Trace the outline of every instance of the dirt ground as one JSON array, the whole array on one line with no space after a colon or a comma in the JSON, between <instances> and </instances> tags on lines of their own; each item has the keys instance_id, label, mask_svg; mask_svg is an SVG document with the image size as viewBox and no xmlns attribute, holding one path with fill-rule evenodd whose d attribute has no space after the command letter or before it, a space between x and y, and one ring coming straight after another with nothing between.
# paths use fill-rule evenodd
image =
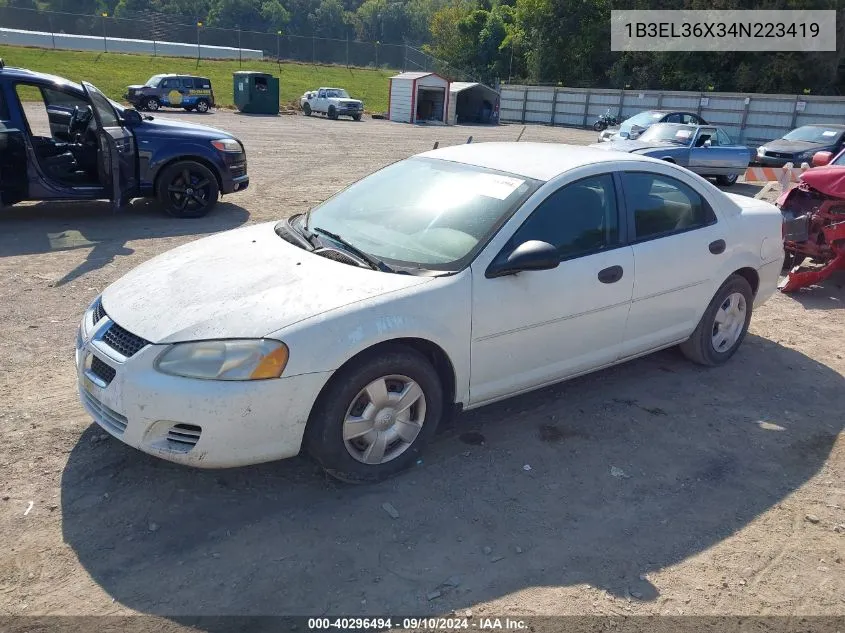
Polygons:
<instances>
[{"instance_id":1,"label":"dirt ground","mask_svg":"<svg viewBox=\"0 0 845 633\"><path fill-rule=\"evenodd\" d=\"M77 400L73 353L75 330L84 308L105 286L152 256L206 234L298 213L382 165L432 147L474 140L515 140L523 127L417 127L370 120L359 123L295 116L268 118L222 112L209 115L163 114L217 126L237 134L247 146L251 184L247 192L230 196L206 219L169 220L147 202L114 216L106 203L25 205L2 211L0 221L0 615L159 615L166 630L188 630L185 615L358 615L471 613L477 617L571 614L772 615L845 615L845 292L843 275L794 296L777 295L755 314L747 341L727 367L709 370L692 365L671 350L466 414L442 431L416 469L380 485L350 488L327 479L303 458L229 471L194 471L149 457L108 437L93 424ZM589 143L593 132L528 126L522 140ZM399 511L395 520L381 506L387 501ZM757 187L740 184L734 190L753 195Z\"/></svg>"}]
</instances>

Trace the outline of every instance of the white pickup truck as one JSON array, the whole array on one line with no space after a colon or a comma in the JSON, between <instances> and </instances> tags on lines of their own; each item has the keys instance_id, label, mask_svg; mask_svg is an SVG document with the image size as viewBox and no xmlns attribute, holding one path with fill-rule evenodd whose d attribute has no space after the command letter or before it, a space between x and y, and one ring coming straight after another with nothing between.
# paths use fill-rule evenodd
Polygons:
<instances>
[{"instance_id":1,"label":"white pickup truck","mask_svg":"<svg viewBox=\"0 0 845 633\"><path fill-rule=\"evenodd\" d=\"M299 101L304 115L309 116L313 113L323 114L332 119L336 119L340 116L349 116L357 121L361 119L363 112L363 102L359 100L350 98L347 92L341 88L332 88L322 87L317 90L305 92Z\"/></svg>"}]
</instances>

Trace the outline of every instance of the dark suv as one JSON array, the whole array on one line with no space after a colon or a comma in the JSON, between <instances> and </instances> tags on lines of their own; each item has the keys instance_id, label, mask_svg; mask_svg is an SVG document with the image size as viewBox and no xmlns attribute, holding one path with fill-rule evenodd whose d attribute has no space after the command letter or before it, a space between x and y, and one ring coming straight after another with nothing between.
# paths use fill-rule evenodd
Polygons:
<instances>
[{"instance_id":1,"label":"dark suv","mask_svg":"<svg viewBox=\"0 0 845 633\"><path fill-rule=\"evenodd\" d=\"M0 59L0 206L28 200L83 200L110 199L118 209L133 198L156 196L168 213L178 217L201 217L213 207L220 195L245 190L249 183L245 151L241 142L230 134L210 127L177 121L158 120L123 107L106 97L90 83L77 84L62 78L18 68L5 67Z\"/></svg>"},{"instance_id":2,"label":"dark suv","mask_svg":"<svg viewBox=\"0 0 845 633\"><path fill-rule=\"evenodd\" d=\"M170 74L153 75L144 85L129 85L123 98L137 108L156 112L162 106L182 108L188 111L196 110L205 114L214 104L214 96L210 80L204 77Z\"/></svg>"}]
</instances>

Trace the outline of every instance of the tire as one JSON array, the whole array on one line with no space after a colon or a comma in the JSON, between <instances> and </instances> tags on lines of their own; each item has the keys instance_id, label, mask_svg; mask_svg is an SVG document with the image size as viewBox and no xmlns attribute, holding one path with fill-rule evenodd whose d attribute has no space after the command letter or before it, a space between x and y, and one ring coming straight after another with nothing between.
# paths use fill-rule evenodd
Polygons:
<instances>
[{"instance_id":1,"label":"tire","mask_svg":"<svg viewBox=\"0 0 845 633\"><path fill-rule=\"evenodd\" d=\"M740 346L747 332L751 317L754 297L751 287L746 279L738 275L731 275L716 293L695 330L688 340L680 345L681 352L689 359L698 364L709 366L717 366L726 363ZM724 345L717 345L722 336L727 337ZM723 318L722 323L717 322L717 317Z\"/></svg>"},{"instance_id":2,"label":"tire","mask_svg":"<svg viewBox=\"0 0 845 633\"><path fill-rule=\"evenodd\" d=\"M158 111L161 105L158 99L154 97L150 97L144 101L144 107L145 109L153 112Z\"/></svg>"},{"instance_id":3,"label":"tire","mask_svg":"<svg viewBox=\"0 0 845 633\"><path fill-rule=\"evenodd\" d=\"M193 160L184 160L175 163L165 168L158 178L156 189L157 197L166 212L173 217L186 218L196 218L204 216L213 208L219 197L219 186L215 174L203 164Z\"/></svg>"},{"instance_id":4,"label":"tire","mask_svg":"<svg viewBox=\"0 0 845 633\"><path fill-rule=\"evenodd\" d=\"M806 257L805 255L792 251L786 251L784 260L782 268L783 271L790 271L797 266L799 266L805 261Z\"/></svg>"},{"instance_id":5,"label":"tire","mask_svg":"<svg viewBox=\"0 0 845 633\"><path fill-rule=\"evenodd\" d=\"M352 118L356 121L361 121L362 115L359 113L360 114L356 114L352 115Z\"/></svg>"},{"instance_id":6,"label":"tire","mask_svg":"<svg viewBox=\"0 0 845 633\"><path fill-rule=\"evenodd\" d=\"M337 112L336 107L332 105L333 106L329 106L327 113L328 118L334 120L338 119L338 115Z\"/></svg>"},{"instance_id":7,"label":"tire","mask_svg":"<svg viewBox=\"0 0 845 633\"><path fill-rule=\"evenodd\" d=\"M303 113L307 116L311 116L312 114L312 110L310 105L306 102L303 106Z\"/></svg>"},{"instance_id":8,"label":"tire","mask_svg":"<svg viewBox=\"0 0 845 633\"><path fill-rule=\"evenodd\" d=\"M723 186L730 186L734 185L737 181L739 176L738 174L732 174L725 176L718 176L716 179L717 184Z\"/></svg>"},{"instance_id":9,"label":"tire","mask_svg":"<svg viewBox=\"0 0 845 633\"><path fill-rule=\"evenodd\" d=\"M599 132L603 131L607 128L607 124L603 121L597 120L593 125L593 130Z\"/></svg>"},{"instance_id":10,"label":"tire","mask_svg":"<svg viewBox=\"0 0 845 633\"><path fill-rule=\"evenodd\" d=\"M416 462L425 444L432 438L443 415L443 389L437 371L422 354L406 346L394 345L340 368L320 395L307 424L304 443L306 450L329 475L348 483L363 483L379 481L396 474ZM378 394L385 394L394 407L401 389L410 389L413 382L422 394L403 412L389 406L378 407ZM359 417L369 409L369 416L375 421L356 430L357 421L347 425L347 417ZM401 430L413 436L405 438L398 435ZM386 384L386 389L372 388L381 383ZM375 400L367 392L368 388L377 395ZM382 461L377 461L380 447ZM358 435L344 438L345 433ZM394 416L409 418L397 420Z\"/></svg>"},{"instance_id":11,"label":"tire","mask_svg":"<svg viewBox=\"0 0 845 633\"><path fill-rule=\"evenodd\" d=\"M210 109L210 104L208 100L204 99L199 99L197 102L195 107L198 112L203 113L207 113Z\"/></svg>"}]
</instances>

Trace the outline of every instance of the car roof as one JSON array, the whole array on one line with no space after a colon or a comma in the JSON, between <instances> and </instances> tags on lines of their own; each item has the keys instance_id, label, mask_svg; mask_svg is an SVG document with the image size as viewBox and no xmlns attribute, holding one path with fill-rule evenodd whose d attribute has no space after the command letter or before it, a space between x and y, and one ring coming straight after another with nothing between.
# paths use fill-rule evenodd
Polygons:
<instances>
[{"instance_id":1,"label":"car roof","mask_svg":"<svg viewBox=\"0 0 845 633\"><path fill-rule=\"evenodd\" d=\"M801 125L794 129L798 129L802 127L816 127L832 129L836 129L845 130L845 124L828 124L815 123L811 124Z\"/></svg>"},{"instance_id":2,"label":"car roof","mask_svg":"<svg viewBox=\"0 0 845 633\"><path fill-rule=\"evenodd\" d=\"M22 68L6 66L0 69L0 77L28 81L33 81L52 84L75 89L81 91L83 87L79 83L71 81L66 78L46 73L37 72Z\"/></svg>"},{"instance_id":3,"label":"car roof","mask_svg":"<svg viewBox=\"0 0 845 633\"><path fill-rule=\"evenodd\" d=\"M563 173L584 165L599 163L622 161L644 163L662 163L659 160L625 152L565 144L518 142L489 142L456 145L422 153L417 156L455 162L510 173L515 175L542 181L548 181Z\"/></svg>"}]
</instances>

